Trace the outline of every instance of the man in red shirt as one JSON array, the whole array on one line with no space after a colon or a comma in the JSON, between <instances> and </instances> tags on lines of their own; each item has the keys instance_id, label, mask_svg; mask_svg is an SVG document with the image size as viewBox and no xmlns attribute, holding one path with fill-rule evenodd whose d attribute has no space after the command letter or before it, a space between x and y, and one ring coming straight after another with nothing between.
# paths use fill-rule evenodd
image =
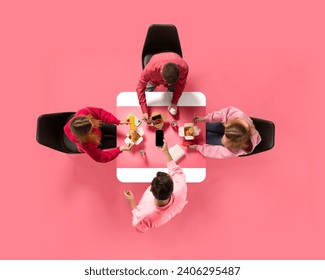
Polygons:
<instances>
[{"instance_id":1,"label":"man in red shirt","mask_svg":"<svg viewBox=\"0 0 325 280\"><path fill-rule=\"evenodd\" d=\"M177 54L172 52L166 52L153 55L148 63L144 69L142 73L136 89L144 120L149 122L148 108L146 100L145 91L152 91L157 87L155 86L164 85L168 90L173 92L173 97L170 105L167 110L173 115L177 115L177 105L178 101L182 94L185 87L188 73L188 66L186 62Z\"/></svg>"}]
</instances>

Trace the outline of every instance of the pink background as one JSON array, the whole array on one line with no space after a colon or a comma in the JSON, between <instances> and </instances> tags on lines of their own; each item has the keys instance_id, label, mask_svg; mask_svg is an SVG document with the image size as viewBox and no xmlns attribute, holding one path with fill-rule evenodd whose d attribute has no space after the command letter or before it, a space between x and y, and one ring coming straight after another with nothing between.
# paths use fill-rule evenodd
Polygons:
<instances>
[{"instance_id":1,"label":"pink background","mask_svg":"<svg viewBox=\"0 0 325 280\"><path fill-rule=\"evenodd\" d=\"M324 1L251 1L68 1L23 1L13 0L0 3L0 56L1 136L0 259L325 259L324 198L324 130L323 123L325 46L324 41ZM172 23L177 26L185 59L190 67L186 91L202 91L207 96L207 113L228 105L237 106L249 115L274 121L276 128L276 144L273 150L253 156L226 160L207 159L207 178L203 184L189 184L188 204L182 213L162 228L143 234L137 234L131 226L131 211L122 194L124 189L132 189L138 200L148 184L120 184L115 176L116 162L98 164L85 155L66 155L39 145L35 138L37 117L43 113L77 110L85 106L98 106L115 113L115 96L122 91L134 91L141 71L141 52L148 26L153 23Z\"/></svg>"}]
</instances>

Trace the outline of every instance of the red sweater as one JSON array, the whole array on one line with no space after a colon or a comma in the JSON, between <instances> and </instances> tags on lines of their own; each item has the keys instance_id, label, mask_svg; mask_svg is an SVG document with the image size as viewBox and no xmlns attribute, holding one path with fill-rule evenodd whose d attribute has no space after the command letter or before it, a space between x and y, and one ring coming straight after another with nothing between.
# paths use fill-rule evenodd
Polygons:
<instances>
[{"instance_id":1,"label":"red sweater","mask_svg":"<svg viewBox=\"0 0 325 280\"><path fill-rule=\"evenodd\" d=\"M163 66L167 63L174 63L178 65L180 71L179 76L173 94L173 98L171 103L177 105L178 101L181 96L186 84L186 81L188 73L188 65L178 54L169 52L153 55L149 62L144 69L142 73L136 89L138 96L140 106L143 113L147 113L148 111L145 94L145 89L148 82L156 86L161 85L168 87L163 78L162 74L162 70Z\"/></svg>"},{"instance_id":2,"label":"red sweater","mask_svg":"<svg viewBox=\"0 0 325 280\"><path fill-rule=\"evenodd\" d=\"M68 138L76 144L79 151L87 153L90 157L94 159L95 161L104 163L112 160L116 158L121 152L119 147L107 150L102 150L98 148L98 145L91 143L80 143L75 137L70 130L70 124L72 120L71 118L64 127L64 131ZM117 118L110 113L104 110L105 109L91 107L87 107L80 110L73 116L80 116L85 115L83 116L92 115L96 119L106 123L112 123L117 125L121 122ZM93 128L93 131L99 136L100 140L102 136L100 128Z\"/></svg>"}]
</instances>

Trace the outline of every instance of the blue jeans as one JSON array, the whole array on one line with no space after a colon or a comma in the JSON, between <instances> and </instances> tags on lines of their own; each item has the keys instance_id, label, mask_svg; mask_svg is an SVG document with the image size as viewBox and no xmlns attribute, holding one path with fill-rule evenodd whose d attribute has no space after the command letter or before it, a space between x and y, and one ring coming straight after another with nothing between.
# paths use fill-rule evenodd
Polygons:
<instances>
[{"instance_id":1,"label":"blue jeans","mask_svg":"<svg viewBox=\"0 0 325 280\"><path fill-rule=\"evenodd\" d=\"M206 125L206 144L213 145L222 145L221 140L224 134L224 127L223 123L220 122L214 123L207 122Z\"/></svg>"}]
</instances>

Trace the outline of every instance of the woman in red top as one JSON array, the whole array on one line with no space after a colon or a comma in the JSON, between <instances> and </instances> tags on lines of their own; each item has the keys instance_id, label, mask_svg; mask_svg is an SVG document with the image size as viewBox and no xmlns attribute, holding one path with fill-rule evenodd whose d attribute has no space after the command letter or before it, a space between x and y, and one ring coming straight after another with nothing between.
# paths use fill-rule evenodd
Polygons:
<instances>
[{"instance_id":1,"label":"woman in red top","mask_svg":"<svg viewBox=\"0 0 325 280\"><path fill-rule=\"evenodd\" d=\"M113 160L123 151L131 151L132 145L116 147L116 125L128 124L128 121L120 121L110 113L101 108L87 107L86 108L79 110L67 123L64 128L64 131L68 138L75 143L79 151L87 153L92 158L96 161L104 163ZM103 149L111 148L108 150L103 150Z\"/></svg>"}]
</instances>

